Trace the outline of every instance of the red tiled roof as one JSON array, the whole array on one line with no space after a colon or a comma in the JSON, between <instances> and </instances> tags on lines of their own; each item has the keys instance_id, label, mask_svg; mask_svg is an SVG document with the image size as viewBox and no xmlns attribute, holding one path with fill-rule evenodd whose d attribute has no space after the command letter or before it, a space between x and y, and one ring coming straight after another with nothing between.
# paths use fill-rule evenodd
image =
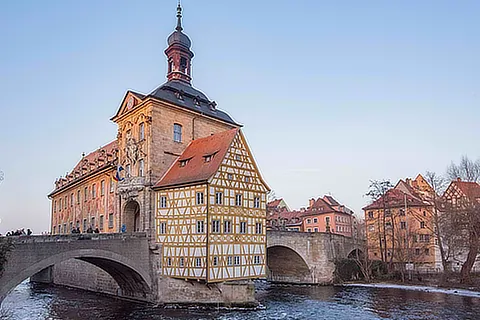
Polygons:
<instances>
[{"instance_id":1,"label":"red tiled roof","mask_svg":"<svg viewBox=\"0 0 480 320\"><path fill-rule=\"evenodd\" d=\"M224 158L239 129L235 128L227 131L222 132L203 138L191 141L185 150L177 160L172 165L166 173L154 186L154 188L164 188L172 186L188 184L206 181L216 173ZM212 156L209 162L204 161L206 156ZM180 163L184 163L183 167Z\"/></svg>"},{"instance_id":2,"label":"red tiled roof","mask_svg":"<svg viewBox=\"0 0 480 320\"><path fill-rule=\"evenodd\" d=\"M341 204L332 197L333 196L325 195L323 198L324 201L328 203L328 204L332 206L337 206Z\"/></svg>"},{"instance_id":3,"label":"red tiled roof","mask_svg":"<svg viewBox=\"0 0 480 320\"><path fill-rule=\"evenodd\" d=\"M267 207L271 208L276 207L278 206L283 199L281 197L280 199L276 199L268 203L267 202Z\"/></svg>"},{"instance_id":4,"label":"red tiled roof","mask_svg":"<svg viewBox=\"0 0 480 320\"><path fill-rule=\"evenodd\" d=\"M116 140L113 141L107 144L92 152L85 156L80 160L72 171L73 173L76 171L80 171L81 169L84 165L86 163L94 165L95 163L95 159L100 158L102 154L101 150L105 150L105 153L113 153L113 151L118 147L117 140Z\"/></svg>"},{"instance_id":5,"label":"red tiled roof","mask_svg":"<svg viewBox=\"0 0 480 320\"><path fill-rule=\"evenodd\" d=\"M475 182L457 181L453 181L452 184L456 185L468 198L472 199L476 199L480 198L480 186L479 184Z\"/></svg>"},{"instance_id":6,"label":"red tiled roof","mask_svg":"<svg viewBox=\"0 0 480 320\"><path fill-rule=\"evenodd\" d=\"M385 204L386 208L401 207L405 206L405 195L407 202L407 206L424 206L428 204L415 197L409 194L396 189L389 189L384 196L378 199L371 204L363 208L363 210L379 209L383 209L383 198L385 198Z\"/></svg>"}]
</instances>

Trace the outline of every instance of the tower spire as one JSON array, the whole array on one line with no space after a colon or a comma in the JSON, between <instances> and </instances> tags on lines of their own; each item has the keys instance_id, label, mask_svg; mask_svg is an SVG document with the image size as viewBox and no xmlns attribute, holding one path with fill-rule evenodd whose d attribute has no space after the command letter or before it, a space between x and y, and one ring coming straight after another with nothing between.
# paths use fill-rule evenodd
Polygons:
<instances>
[{"instance_id":1,"label":"tower spire","mask_svg":"<svg viewBox=\"0 0 480 320\"><path fill-rule=\"evenodd\" d=\"M182 9L181 5L180 0L178 1L177 12L177 23L176 30L178 31L182 31L183 29L181 23L182 13Z\"/></svg>"}]
</instances>

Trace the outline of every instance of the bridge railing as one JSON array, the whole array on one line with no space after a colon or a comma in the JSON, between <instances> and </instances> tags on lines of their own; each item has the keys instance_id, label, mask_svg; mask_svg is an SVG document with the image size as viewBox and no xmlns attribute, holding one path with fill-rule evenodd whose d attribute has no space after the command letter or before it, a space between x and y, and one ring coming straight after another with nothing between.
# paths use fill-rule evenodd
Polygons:
<instances>
[{"instance_id":1,"label":"bridge railing","mask_svg":"<svg viewBox=\"0 0 480 320\"><path fill-rule=\"evenodd\" d=\"M96 241L109 240L121 240L125 239L146 238L147 234L144 232L138 232L136 233L95 233L73 234L47 235L32 235L28 236L26 235L18 236L0 237L11 239L13 243L35 243L58 242L68 242L77 241L92 240Z\"/></svg>"}]
</instances>

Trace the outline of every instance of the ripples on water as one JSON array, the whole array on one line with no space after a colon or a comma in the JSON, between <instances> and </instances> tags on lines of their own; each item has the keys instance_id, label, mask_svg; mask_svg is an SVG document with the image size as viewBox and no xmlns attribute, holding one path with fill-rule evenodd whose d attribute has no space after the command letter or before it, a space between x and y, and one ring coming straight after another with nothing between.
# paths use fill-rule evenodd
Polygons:
<instances>
[{"instance_id":1,"label":"ripples on water","mask_svg":"<svg viewBox=\"0 0 480 320\"><path fill-rule=\"evenodd\" d=\"M79 290L53 287L25 282L15 289L3 302L4 315L0 319L23 320L57 319L68 320L90 320L103 319L108 320L181 319L201 319L240 320L273 319L277 320L298 319L446 319L480 319L480 299L476 298L425 292L394 289L355 287L272 286L265 284L259 284L257 290L257 298L266 308L265 310L251 311L189 310L155 308L146 305L123 301Z\"/></svg>"}]
</instances>

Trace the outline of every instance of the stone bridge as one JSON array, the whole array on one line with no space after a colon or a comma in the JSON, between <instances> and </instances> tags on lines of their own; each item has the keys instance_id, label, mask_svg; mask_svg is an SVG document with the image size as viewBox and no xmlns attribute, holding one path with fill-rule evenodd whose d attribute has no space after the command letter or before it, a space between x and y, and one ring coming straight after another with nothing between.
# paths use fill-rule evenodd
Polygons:
<instances>
[{"instance_id":1,"label":"stone bridge","mask_svg":"<svg viewBox=\"0 0 480 320\"><path fill-rule=\"evenodd\" d=\"M6 238L0 240L10 239L15 246L7 255L7 260L0 278L0 303L10 291L23 281L29 278L38 282L53 282L53 267L66 261L82 261L94 265L107 273L118 286L118 292L110 293L126 298L144 301L169 303L221 301L222 291L231 292L232 297L239 294L238 286L227 289L211 290L210 287L191 282L159 276L154 270L154 256L158 258L161 251L158 246L150 247L146 233L136 233L132 234L86 234L43 236L25 236ZM267 231L267 249L268 281L309 284L328 284L333 281L336 259L345 258L360 247L352 239L339 235L327 233L309 233L285 231ZM73 269L71 275L76 287L83 288L82 280L76 279L77 275ZM107 292L100 285L92 290Z\"/></svg>"},{"instance_id":2,"label":"stone bridge","mask_svg":"<svg viewBox=\"0 0 480 320\"><path fill-rule=\"evenodd\" d=\"M150 273L149 247L148 240L145 233L136 233L134 234L88 234L44 236L26 236L6 238L12 240L14 245L13 250L7 254L7 261L0 279L0 303L10 291L23 281L31 277L42 282L51 282L52 266L70 259L78 259L94 265L107 272L118 284L121 291L118 295L132 299L150 301L152 292L152 281Z\"/></svg>"},{"instance_id":3,"label":"stone bridge","mask_svg":"<svg viewBox=\"0 0 480 320\"><path fill-rule=\"evenodd\" d=\"M311 233L287 231L267 231L267 263L269 271L268 276L268 280L275 282L315 284L330 284L334 281L335 260L339 259L346 258L361 248L358 242L351 238L331 233Z\"/></svg>"}]
</instances>

